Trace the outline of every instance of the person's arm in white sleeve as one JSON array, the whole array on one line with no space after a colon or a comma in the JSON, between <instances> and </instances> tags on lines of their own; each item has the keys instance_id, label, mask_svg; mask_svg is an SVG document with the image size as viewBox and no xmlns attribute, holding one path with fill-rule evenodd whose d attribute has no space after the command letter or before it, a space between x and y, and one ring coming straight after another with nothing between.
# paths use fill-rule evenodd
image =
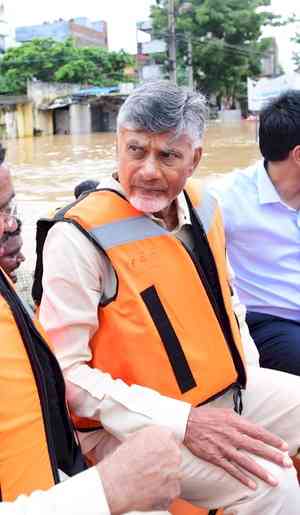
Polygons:
<instances>
[{"instance_id":1,"label":"person's arm in white sleeve","mask_svg":"<svg viewBox=\"0 0 300 515\"><path fill-rule=\"evenodd\" d=\"M124 440L130 433L149 425L161 425L170 428L181 442L184 437L191 406L187 403L166 397L151 389L135 385L129 386L121 380L115 380L108 374L92 368L86 364L91 360L91 350L88 343L98 327L98 307L103 291L103 281L111 281L111 267L107 260L79 230L67 223L59 223L50 230L45 243L44 256L43 296L40 311L40 320L47 332L63 371L66 382L68 398L73 411L78 415L101 421L102 425L119 440Z\"/></svg>"},{"instance_id":2,"label":"person's arm in white sleeve","mask_svg":"<svg viewBox=\"0 0 300 515\"><path fill-rule=\"evenodd\" d=\"M171 431L157 427L149 427L132 435L112 453L94 467L75 476L43 492L37 491L28 496L21 496L13 502L6 502L0 503L0 515L105 515L154 510L161 506L169 506L172 501L180 495L180 481L181 453L180 446Z\"/></svg>"},{"instance_id":3,"label":"person's arm in white sleeve","mask_svg":"<svg viewBox=\"0 0 300 515\"><path fill-rule=\"evenodd\" d=\"M46 491L37 491L28 496L22 495L12 502L0 502L0 515L61 515L110 515L110 511L99 474L95 466L57 485Z\"/></svg>"},{"instance_id":4,"label":"person's arm in white sleeve","mask_svg":"<svg viewBox=\"0 0 300 515\"><path fill-rule=\"evenodd\" d=\"M259 366L259 354L255 344L250 334L248 326L246 322L246 308L240 301L237 293L234 287L234 272L227 257L228 271L228 276L232 291L232 295L231 299L232 303L232 307L238 320L245 356L246 364L248 365Z\"/></svg>"}]
</instances>

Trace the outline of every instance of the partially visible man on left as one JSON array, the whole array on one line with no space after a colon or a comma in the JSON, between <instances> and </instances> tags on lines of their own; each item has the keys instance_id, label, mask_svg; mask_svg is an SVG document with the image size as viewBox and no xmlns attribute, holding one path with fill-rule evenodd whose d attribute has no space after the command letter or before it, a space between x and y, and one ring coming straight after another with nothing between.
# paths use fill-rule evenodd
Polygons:
<instances>
[{"instance_id":1,"label":"partially visible man on left","mask_svg":"<svg viewBox=\"0 0 300 515\"><path fill-rule=\"evenodd\" d=\"M25 258L21 250L23 243L21 233L21 221L17 218L15 194L9 169L4 163L6 150L0 143L0 213L10 215L9 222L6 226L5 230L0 240L0 265L14 283L17 283L17 276L16 272L20 265L25 259Z\"/></svg>"}]
</instances>

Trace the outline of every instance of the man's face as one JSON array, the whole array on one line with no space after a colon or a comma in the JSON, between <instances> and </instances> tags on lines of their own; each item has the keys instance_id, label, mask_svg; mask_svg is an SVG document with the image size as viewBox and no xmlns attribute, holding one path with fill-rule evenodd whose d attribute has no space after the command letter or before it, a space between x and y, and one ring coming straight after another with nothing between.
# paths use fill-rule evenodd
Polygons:
<instances>
[{"instance_id":1,"label":"man's face","mask_svg":"<svg viewBox=\"0 0 300 515\"><path fill-rule=\"evenodd\" d=\"M9 233L6 239L0 246L0 265L10 277L13 282L17 282L17 277L16 272L19 267L25 258L21 250L23 243L21 234L19 230L14 233Z\"/></svg>"},{"instance_id":2,"label":"man's face","mask_svg":"<svg viewBox=\"0 0 300 515\"><path fill-rule=\"evenodd\" d=\"M0 232L0 246L3 233L9 233L14 232L17 228L17 222L13 212L12 214L11 204L15 201L14 200L15 195L13 187L10 173L7 167L3 163L0 167Z\"/></svg>"},{"instance_id":3,"label":"man's face","mask_svg":"<svg viewBox=\"0 0 300 515\"><path fill-rule=\"evenodd\" d=\"M21 251L22 244L22 240L19 229L21 224L16 218L13 205L15 196L9 171L4 165L0 165L0 265L15 283L16 279L15 270L19 267L22 261L24 261L24 257Z\"/></svg>"},{"instance_id":4,"label":"man's face","mask_svg":"<svg viewBox=\"0 0 300 515\"><path fill-rule=\"evenodd\" d=\"M186 134L176 137L170 132L159 134L126 129L121 129L118 135L118 149L119 165L118 172L119 180L131 204L137 209L143 212L157 213L168 207L184 188L187 178L191 176L201 157L202 147L194 148L191 140Z\"/></svg>"}]
</instances>

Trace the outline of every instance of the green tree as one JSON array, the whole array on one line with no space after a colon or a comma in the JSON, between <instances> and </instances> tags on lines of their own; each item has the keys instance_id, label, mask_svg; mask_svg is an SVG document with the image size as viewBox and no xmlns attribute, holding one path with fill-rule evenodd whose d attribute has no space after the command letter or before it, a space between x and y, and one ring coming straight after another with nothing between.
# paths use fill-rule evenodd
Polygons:
<instances>
[{"instance_id":1,"label":"green tree","mask_svg":"<svg viewBox=\"0 0 300 515\"><path fill-rule=\"evenodd\" d=\"M35 78L39 80L51 82L52 81L75 82L90 85L114 85L123 81L125 67L134 65L134 59L127 52L111 52L104 48L92 47L77 48L71 38L63 42L57 42L50 38L36 38L15 48L9 49L0 60L0 94L21 94L26 92L27 79Z\"/></svg>"},{"instance_id":2,"label":"green tree","mask_svg":"<svg viewBox=\"0 0 300 515\"><path fill-rule=\"evenodd\" d=\"M178 63L179 70L186 69L187 37L191 38L193 50L193 67L196 86L208 95L215 95L219 104L223 101L227 107L235 108L236 99L245 93L246 76L257 76L260 72L261 58L270 44L269 39L260 39L263 26L269 24L283 24L280 19L264 8L270 6L271 0L192 0L187 3L185 0L175 0L176 10L176 24ZM167 0L158 0L156 5L152 7L151 13L154 29L154 34L158 37L167 37Z\"/></svg>"}]
</instances>

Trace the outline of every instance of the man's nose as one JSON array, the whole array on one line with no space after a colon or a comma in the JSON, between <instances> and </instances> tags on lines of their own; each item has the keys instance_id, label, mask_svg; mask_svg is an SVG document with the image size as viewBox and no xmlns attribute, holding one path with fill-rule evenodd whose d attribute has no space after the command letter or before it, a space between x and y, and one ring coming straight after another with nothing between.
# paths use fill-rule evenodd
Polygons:
<instances>
[{"instance_id":1,"label":"man's nose","mask_svg":"<svg viewBox=\"0 0 300 515\"><path fill-rule=\"evenodd\" d=\"M149 156L144 163L143 170L144 175L146 179L154 179L158 177L159 177L159 168L155 159L151 156Z\"/></svg>"}]
</instances>

